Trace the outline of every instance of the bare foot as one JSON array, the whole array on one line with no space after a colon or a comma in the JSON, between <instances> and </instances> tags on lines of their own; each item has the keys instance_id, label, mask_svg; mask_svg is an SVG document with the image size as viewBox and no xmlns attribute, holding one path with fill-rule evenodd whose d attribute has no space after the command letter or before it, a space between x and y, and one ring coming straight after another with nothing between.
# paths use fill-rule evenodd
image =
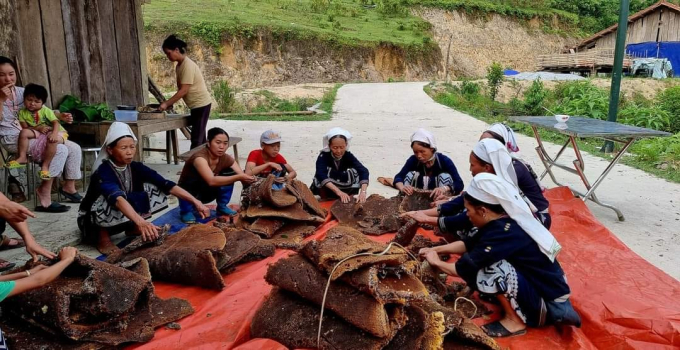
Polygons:
<instances>
[{"instance_id":1,"label":"bare foot","mask_svg":"<svg viewBox=\"0 0 680 350\"><path fill-rule=\"evenodd\" d=\"M105 255L108 255L120 249L114 245L110 238L109 233L104 230L103 229L99 236L99 241L97 245L97 250L98 248L99 252Z\"/></svg>"},{"instance_id":2,"label":"bare foot","mask_svg":"<svg viewBox=\"0 0 680 350\"><path fill-rule=\"evenodd\" d=\"M19 156L14 160L21 164L26 164L28 161L26 156Z\"/></svg>"}]
</instances>

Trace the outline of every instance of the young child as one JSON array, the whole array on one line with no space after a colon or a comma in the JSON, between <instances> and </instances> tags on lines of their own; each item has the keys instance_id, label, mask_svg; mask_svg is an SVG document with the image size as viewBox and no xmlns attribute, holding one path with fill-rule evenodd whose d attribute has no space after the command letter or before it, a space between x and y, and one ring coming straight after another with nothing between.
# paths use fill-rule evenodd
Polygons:
<instances>
[{"instance_id":1,"label":"young child","mask_svg":"<svg viewBox=\"0 0 680 350\"><path fill-rule=\"evenodd\" d=\"M18 144L18 157L14 162L10 162L9 167L19 167L28 162L27 155L30 139L36 139L38 144L35 147L34 157L39 161L42 159L40 175L41 179L48 179L52 177L49 171L49 166L56 153L57 144L65 142L68 136L65 130L60 124L53 111L44 105L48 96L47 90L42 86L34 84L29 84L25 87L24 94L24 108L19 111L18 118L23 130L20 133Z\"/></svg>"},{"instance_id":2,"label":"young child","mask_svg":"<svg viewBox=\"0 0 680 350\"><path fill-rule=\"evenodd\" d=\"M245 173L249 175L265 177L272 173L277 177L276 182L279 184L278 189L282 188L282 184L288 179L294 179L296 176L296 172L291 165L287 163L286 159L279 153L282 140L280 133L271 130L267 130L262 134L260 139L261 149L251 151L247 159Z\"/></svg>"}]
</instances>

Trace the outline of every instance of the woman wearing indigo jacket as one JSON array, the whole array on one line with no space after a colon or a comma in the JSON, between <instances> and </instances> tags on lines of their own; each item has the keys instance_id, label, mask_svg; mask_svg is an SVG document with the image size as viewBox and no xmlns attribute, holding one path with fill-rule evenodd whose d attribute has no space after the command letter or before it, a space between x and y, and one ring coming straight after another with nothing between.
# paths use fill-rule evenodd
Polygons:
<instances>
[{"instance_id":1,"label":"woman wearing indigo jacket","mask_svg":"<svg viewBox=\"0 0 680 350\"><path fill-rule=\"evenodd\" d=\"M194 205L201 216L206 217L210 215L209 209L185 190L179 187L173 182L164 178L155 171L139 162L132 161L136 150L136 138L127 124L114 121L109 129L105 142L94 166L96 170L92 175L91 184L80 207L78 221L84 240L97 245L98 250L104 254L109 254L117 249L110 240L110 235L124 232L142 236L145 241L158 239L158 228L146 220L154 213L167 207L167 194L171 194Z\"/></svg>"},{"instance_id":2,"label":"woman wearing indigo jacket","mask_svg":"<svg viewBox=\"0 0 680 350\"><path fill-rule=\"evenodd\" d=\"M412 195L414 188L428 190L433 190L432 199L446 194L457 195L463 190L464 184L452 160L448 157L437 151L436 141L433 134L428 131L421 128L416 131L411 137L411 146L414 155L409 158L401 170L394 178L394 186L400 191L407 195Z\"/></svg>"},{"instance_id":3,"label":"woman wearing indigo jacket","mask_svg":"<svg viewBox=\"0 0 680 350\"><path fill-rule=\"evenodd\" d=\"M356 202L364 203L366 199L366 193L369 180L369 171L352 153L348 151L350 141L352 137L348 131L341 128L332 128L323 138L323 149L317 159L315 176L312 184L310 188L314 194L318 195L323 199L339 198L344 203L350 202L352 195L357 195Z\"/></svg>"}]
</instances>

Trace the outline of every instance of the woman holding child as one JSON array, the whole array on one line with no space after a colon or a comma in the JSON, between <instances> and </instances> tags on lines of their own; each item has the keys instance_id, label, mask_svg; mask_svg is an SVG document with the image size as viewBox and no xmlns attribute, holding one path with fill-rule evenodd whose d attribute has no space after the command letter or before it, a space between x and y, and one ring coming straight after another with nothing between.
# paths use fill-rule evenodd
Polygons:
<instances>
[{"instance_id":1,"label":"woman holding child","mask_svg":"<svg viewBox=\"0 0 680 350\"><path fill-rule=\"evenodd\" d=\"M64 174L64 180L61 194L73 202L80 202L82 198L75 188L75 181L81 178L81 173L80 169L82 152L80 146L70 140L56 145L54 156L48 166L49 175L44 178L37 190L37 194L39 203L35 210L41 212L63 212L68 211L69 207L51 201L51 193L52 181ZM0 56L0 102L2 106L2 113L0 121L0 142L6 150L16 155L19 150L19 140L22 129L18 119L20 111L25 108L24 97L24 88L16 86L17 74L15 62L6 57ZM33 160L44 163L42 157L45 151L46 141L41 142L37 139L32 139L27 142L26 152L31 155ZM73 120L71 115L66 113L55 114L60 120L69 123ZM34 134L46 140L50 137L44 134L40 135Z\"/></svg>"}]
</instances>

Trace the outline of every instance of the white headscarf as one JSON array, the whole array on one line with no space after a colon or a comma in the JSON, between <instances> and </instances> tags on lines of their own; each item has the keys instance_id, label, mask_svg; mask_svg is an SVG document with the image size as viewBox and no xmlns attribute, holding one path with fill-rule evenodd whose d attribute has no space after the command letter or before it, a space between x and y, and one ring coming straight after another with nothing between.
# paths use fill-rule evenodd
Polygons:
<instances>
[{"instance_id":1,"label":"white headscarf","mask_svg":"<svg viewBox=\"0 0 680 350\"><path fill-rule=\"evenodd\" d=\"M430 145L430 147L436 150L437 146L436 141L434 135L430 132L420 127L417 131L412 134L411 139L410 138L411 142L412 143L416 141L425 143Z\"/></svg>"},{"instance_id":2,"label":"white headscarf","mask_svg":"<svg viewBox=\"0 0 680 350\"><path fill-rule=\"evenodd\" d=\"M490 126L487 130L495 133L502 137L505 141L508 152L512 153L519 152L519 147L518 147L514 132L511 128L501 123L495 123Z\"/></svg>"},{"instance_id":3,"label":"white headscarf","mask_svg":"<svg viewBox=\"0 0 680 350\"><path fill-rule=\"evenodd\" d=\"M533 215L529 207L521 197L517 189L509 183L496 175L488 173L480 173L474 177L466 192L471 196L482 202L495 205L501 205L505 211L538 245L541 251L553 262L561 249L560 245L554 237Z\"/></svg>"},{"instance_id":4,"label":"white headscarf","mask_svg":"<svg viewBox=\"0 0 680 350\"><path fill-rule=\"evenodd\" d=\"M499 142L497 139L481 139L475 146L472 152L483 161L492 165L496 175L513 184L518 188L518 182L516 173L512 162L512 158L504 145Z\"/></svg>"},{"instance_id":5,"label":"white headscarf","mask_svg":"<svg viewBox=\"0 0 680 350\"><path fill-rule=\"evenodd\" d=\"M120 122L113 122L108 130L106 138L97 158L93 165L93 169L97 169L102 163L105 159L111 158L106 149L109 144L124 136L131 136L136 143L137 139L128 124Z\"/></svg>"},{"instance_id":6,"label":"white headscarf","mask_svg":"<svg viewBox=\"0 0 680 350\"><path fill-rule=\"evenodd\" d=\"M346 139L347 145L346 149L348 150L352 136L350 132L342 128L338 127L334 127L327 132L323 137L323 147L322 152L330 152L330 147L329 143L331 139L335 136L344 136Z\"/></svg>"}]
</instances>

